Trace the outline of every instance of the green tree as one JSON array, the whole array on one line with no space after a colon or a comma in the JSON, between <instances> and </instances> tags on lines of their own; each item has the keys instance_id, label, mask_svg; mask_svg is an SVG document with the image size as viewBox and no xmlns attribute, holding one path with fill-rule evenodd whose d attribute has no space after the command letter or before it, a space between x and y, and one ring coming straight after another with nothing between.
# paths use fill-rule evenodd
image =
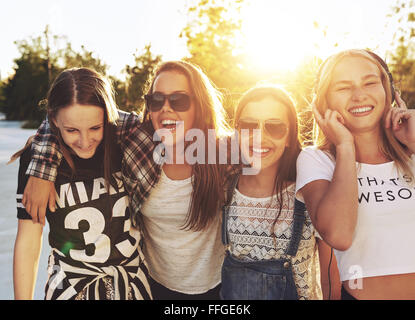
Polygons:
<instances>
[{"instance_id":1,"label":"green tree","mask_svg":"<svg viewBox=\"0 0 415 320\"><path fill-rule=\"evenodd\" d=\"M190 56L185 59L201 67L206 74L225 95L224 105L230 115L234 105L240 94L255 83L248 75L248 73L244 67L244 56L241 54L236 42L241 28L241 20L239 15L243 0L232 1L216 0L201 0L195 5L188 9L189 22L185 28L181 32L180 37L187 39L187 46Z\"/></svg>"},{"instance_id":2,"label":"green tree","mask_svg":"<svg viewBox=\"0 0 415 320\"><path fill-rule=\"evenodd\" d=\"M71 42L67 42L64 50L61 50L60 54L64 68L83 67L90 68L106 76L108 69L108 65L102 61L99 57L95 57L95 54L91 51L88 50L82 45L79 53L72 48Z\"/></svg>"},{"instance_id":3,"label":"green tree","mask_svg":"<svg viewBox=\"0 0 415 320\"><path fill-rule=\"evenodd\" d=\"M401 92L401 94L408 107L415 108L415 41L415 1L413 0L408 1L398 0L392 8L392 13L387 17L392 21L396 22L398 27L394 35L393 42L394 51L390 55L388 63L392 72L396 86Z\"/></svg>"},{"instance_id":4,"label":"green tree","mask_svg":"<svg viewBox=\"0 0 415 320\"><path fill-rule=\"evenodd\" d=\"M46 93L48 89L49 82L48 75L48 64L47 53L43 44L42 37L36 37L28 40L16 41L15 43L21 56L14 60L15 64L15 74L5 81L3 88L3 97L0 108L5 114L7 120L32 120L39 121L44 118L45 112L39 109L38 104L40 100L44 99ZM56 73L56 69L52 68L50 73Z\"/></svg>"},{"instance_id":5,"label":"green tree","mask_svg":"<svg viewBox=\"0 0 415 320\"><path fill-rule=\"evenodd\" d=\"M117 96L117 103L122 110L139 112L142 110L144 101L144 95L147 91L148 83L157 66L161 61L161 55L154 56L151 50L151 45L146 45L142 54L134 53L134 65L127 65L123 71L127 74L125 84L118 80L114 82L114 87L116 88Z\"/></svg>"},{"instance_id":6,"label":"green tree","mask_svg":"<svg viewBox=\"0 0 415 320\"><path fill-rule=\"evenodd\" d=\"M105 74L108 66L98 58L94 57L93 53L82 47L80 52L76 52L66 38L61 36L51 35L47 26L44 35L40 36L18 41L14 41L21 56L14 60L15 65L14 69L15 73L6 80L2 86L0 101L0 111L6 114L6 119L11 120L29 120L31 127L37 127L44 118L46 113L44 108L39 107L39 102L46 98L47 92L51 83L57 75L64 69L72 67L90 67L100 72ZM51 51L50 44L51 39L56 44L59 40L64 43L63 48L55 48Z\"/></svg>"}]
</instances>

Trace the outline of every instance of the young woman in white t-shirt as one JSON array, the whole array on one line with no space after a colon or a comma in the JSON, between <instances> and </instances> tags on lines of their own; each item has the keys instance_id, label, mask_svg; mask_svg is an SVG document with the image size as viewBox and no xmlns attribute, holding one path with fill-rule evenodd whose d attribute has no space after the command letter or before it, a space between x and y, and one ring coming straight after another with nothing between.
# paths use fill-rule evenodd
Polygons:
<instances>
[{"instance_id":1,"label":"young woman in white t-shirt","mask_svg":"<svg viewBox=\"0 0 415 320\"><path fill-rule=\"evenodd\" d=\"M121 113L124 120L117 124L117 133L123 154L122 179L129 194L133 213L133 222L139 218L144 241L143 250L149 268L151 289L154 299L219 299L219 293L221 277L220 273L225 251L220 237L221 209L224 198L224 183L229 166L219 164L217 152L214 159L209 158L208 143L218 148L220 137L226 138L230 131L226 121L220 93L199 67L185 61L169 61L161 64L154 73L147 95L142 124L134 113L127 115ZM46 127L41 127L35 148L41 158L47 160L33 171L53 171L53 159L58 159L58 146L49 143L50 136ZM25 202L32 205L31 216L42 220L41 212L48 202L48 197L39 196L38 190L48 190L41 179L30 180L24 194ZM190 163L194 158L189 150L199 142L197 163ZM198 134L195 145L192 140L192 133Z\"/></svg>"},{"instance_id":2,"label":"young woman in white t-shirt","mask_svg":"<svg viewBox=\"0 0 415 320\"><path fill-rule=\"evenodd\" d=\"M333 247L339 268L343 299L415 299L415 252L412 247L415 242L415 194L414 183L415 161L413 155L415 151L415 110L408 110L393 86L392 77L384 61L373 53L366 50L347 50L330 57L321 67L316 82L316 95L313 104L313 112L318 126L315 137L315 147L302 150L297 162L297 198L304 200L314 225L324 240ZM391 108L394 96L399 107Z\"/></svg>"},{"instance_id":3,"label":"young woman in white t-shirt","mask_svg":"<svg viewBox=\"0 0 415 320\"><path fill-rule=\"evenodd\" d=\"M224 134L230 134L230 130L224 118L225 112L221 103L221 95L201 69L190 63L178 61L164 63L156 71L146 97L146 106L143 118L143 126L151 132L164 129L172 133L172 141L161 139L166 147L165 160L158 181L141 207L144 242L144 252L149 265L150 283L154 299L219 299L220 271L224 256L224 247L221 242L220 223L220 209L224 197L222 184L224 177L218 162L208 164L208 143ZM191 130L199 135L196 142L201 142L197 151L200 160L193 164L189 163L188 153L191 137ZM186 104L174 103L177 95L188 96L187 108L182 108ZM215 133L216 137L209 136L209 132Z\"/></svg>"}]
</instances>

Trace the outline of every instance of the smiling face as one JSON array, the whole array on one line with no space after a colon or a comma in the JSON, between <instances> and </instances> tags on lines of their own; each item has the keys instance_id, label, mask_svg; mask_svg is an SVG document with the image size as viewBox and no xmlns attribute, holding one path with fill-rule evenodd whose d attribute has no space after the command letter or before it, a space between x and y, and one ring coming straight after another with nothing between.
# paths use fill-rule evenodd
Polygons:
<instances>
[{"instance_id":1,"label":"smiling face","mask_svg":"<svg viewBox=\"0 0 415 320\"><path fill-rule=\"evenodd\" d=\"M327 93L327 99L328 107L339 112L344 118L346 127L353 133L376 130L380 129L381 119L385 111L386 95L382 82L381 72L376 64L363 57L353 57L349 56L344 58L337 64L332 73L331 81Z\"/></svg>"},{"instance_id":2,"label":"smiling face","mask_svg":"<svg viewBox=\"0 0 415 320\"><path fill-rule=\"evenodd\" d=\"M272 97L266 97L260 100L248 102L243 109L239 116L238 123L242 121L260 121L261 136L261 140L253 140L257 139L257 135L240 135L241 152L246 159L253 158L252 166L259 162L261 165L259 169L263 169L271 167L278 167L278 163L288 143L289 131L289 123L286 106ZM273 137L265 128L265 122L266 120L276 124L285 124L288 129L282 137L278 138Z\"/></svg>"},{"instance_id":3,"label":"smiling face","mask_svg":"<svg viewBox=\"0 0 415 320\"><path fill-rule=\"evenodd\" d=\"M59 130L63 140L73 151L77 156L84 159L88 159L92 157L103 138L104 130L104 109L100 107L92 105L80 105L77 104L60 109L58 112L55 119L53 119L55 125Z\"/></svg>"},{"instance_id":4,"label":"smiling face","mask_svg":"<svg viewBox=\"0 0 415 320\"><path fill-rule=\"evenodd\" d=\"M195 106L192 98L190 101L190 108L185 112L176 111L171 107L168 99L165 99L164 106L157 112L150 111L150 115L153 126L155 130L162 129L168 129L172 134L174 146L178 142L184 141L184 136L189 129L193 128L195 117ZM192 92L186 76L176 71L162 71L154 81L152 93L160 93L165 95L169 95L175 93L183 93L191 96Z\"/></svg>"}]
</instances>

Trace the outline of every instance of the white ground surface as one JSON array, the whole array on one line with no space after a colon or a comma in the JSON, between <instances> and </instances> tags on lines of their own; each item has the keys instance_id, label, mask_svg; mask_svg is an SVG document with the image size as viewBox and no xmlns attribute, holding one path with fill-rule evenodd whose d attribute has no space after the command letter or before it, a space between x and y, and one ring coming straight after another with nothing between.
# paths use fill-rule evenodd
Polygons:
<instances>
[{"instance_id":1,"label":"white ground surface","mask_svg":"<svg viewBox=\"0 0 415 320\"><path fill-rule=\"evenodd\" d=\"M35 130L20 129L20 123L16 121L0 121L0 299L7 300L14 298L13 289L13 255L14 243L17 229L16 206L17 177L19 164L18 160L8 166L6 164L10 156L24 145L28 137L34 134ZM47 260L50 250L47 239L49 230L47 224L43 233L43 246L39 266L38 276L35 293L35 299L43 299L44 295L43 291L47 276L46 270L47 264Z\"/></svg>"}]
</instances>

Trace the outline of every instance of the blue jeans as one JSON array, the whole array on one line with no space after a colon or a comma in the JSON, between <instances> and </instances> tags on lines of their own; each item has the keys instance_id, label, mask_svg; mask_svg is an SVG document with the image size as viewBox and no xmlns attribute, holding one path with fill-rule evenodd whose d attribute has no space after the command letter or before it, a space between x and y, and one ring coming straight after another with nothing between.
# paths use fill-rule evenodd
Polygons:
<instances>
[{"instance_id":1,"label":"blue jeans","mask_svg":"<svg viewBox=\"0 0 415 320\"><path fill-rule=\"evenodd\" d=\"M298 295L294 280L290 258L296 255L301 237L305 219L305 205L301 202L295 199L294 211L293 230L289 244L283 258L272 260L264 260L249 262L242 261L235 258L227 251L225 259L222 268L222 285L220 293L222 299L229 300L298 300ZM222 212L223 212L222 231L222 240L225 246L229 244L227 229L229 206L224 206Z\"/></svg>"},{"instance_id":2,"label":"blue jeans","mask_svg":"<svg viewBox=\"0 0 415 320\"><path fill-rule=\"evenodd\" d=\"M235 259L228 251L222 267L222 285L220 293L222 299L227 300L297 300L298 296L294 280L290 261L285 259L246 262Z\"/></svg>"}]
</instances>

